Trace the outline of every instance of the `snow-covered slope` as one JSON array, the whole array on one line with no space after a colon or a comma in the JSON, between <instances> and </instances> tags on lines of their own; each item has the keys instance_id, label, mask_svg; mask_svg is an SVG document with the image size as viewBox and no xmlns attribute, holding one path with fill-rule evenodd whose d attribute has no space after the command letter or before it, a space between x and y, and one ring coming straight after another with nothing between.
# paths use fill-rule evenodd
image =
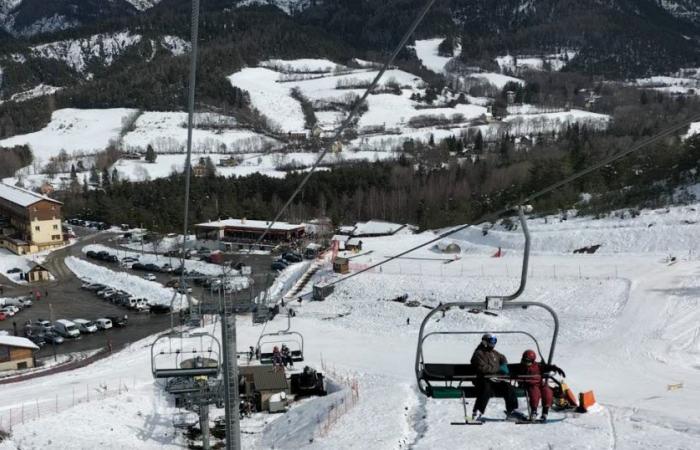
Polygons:
<instances>
[{"instance_id":1,"label":"snow-covered slope","mask_svg":"<svg viewBox=\"0 0 700 450\"><path fill-rule=\"evenodd\" d=\"M237 6L240 7L256 5L268 5L275 6L290 15L303 11L310 6L313 2L312 0L237 0Z\"/></svg>"},{"instance_id":2,"label":"snow-covered slope","mask_svg":"<svg viewBox=\"0 0 700 450\"><path fill-rule=\"evenodd\" d=\"M449 301L482 301L485 295L512 292L518 285L520 248L515 242L518 232L492 232L504 245L505 257L493 258L486 252L465 252L456 261L429 248L338 285L325 302L296 302L292 329L304 335L305 364L321 369L332 378L347 378L359 385L359 397L348 407L332 408L322 399L310 399L293 406L291 415L259 415L241 420L243 448L370 449L446 449L470 447L476 449L694 449L700 447L700 381L696 375L700 361L699 240L682 240L674 245L680 220L696 221L700 203L661 214L645 210L637 219L625 219L627 236L640 247L621 243L607 245L607 254L572 255L566 243L573 236L586 236L581 242L600 237L601 221L582 217L561 222L540 218L529 221L536 241L529 280L522 299L544 303L557 311L560 327L553 361L567 372L567 383L576 392L594 390L598 403L585 414L552 412L546 428L502 422L503 399L492 398L485 414L491 421L480 427L456 427L449 424L464 418L459 399L431 400L418 393L414 371L418 328L427 311L424 307L411 308L389 299L405 294L429 307ZM11 385L0 397L0 424L21 416L24 408L24 424L14 424L10 438L0 445L1 450L53 447L93 448L119 442L133 449L177 448L188 445L173 425L185 414L169 405L161 384L153 381L150 371L150 338L87 367ZM533 308L503 311L492 317L455 308L427 323L427 331L474 331L476 335L434 336L425 341L424 356L427 362L467 362L483 329L498 333L498 349L515 363L524 349L534 346L530 338L498 332L518 329L534 335L546 355L552 338L552 319ZM351 272L431 238L426 234L363 239L363 252L351 260ZM239 352L258 341L263 325L253 325L249 317L240 317L236 325ZM668 242L673 251L684 249L675 265L666 264L646 241ZM469 234L454 239L465 247L494 245ZM339 279L326 263L312 281ZM286 318L280 316L264 326L265 330L285 329ZM669 228L648 225L650 218L659 216ZM218 324L206 328L219 334ZM212 409L212 420L223 412ZM699 224L690 225L697 237Z\"/></svg>"}]
</instances>

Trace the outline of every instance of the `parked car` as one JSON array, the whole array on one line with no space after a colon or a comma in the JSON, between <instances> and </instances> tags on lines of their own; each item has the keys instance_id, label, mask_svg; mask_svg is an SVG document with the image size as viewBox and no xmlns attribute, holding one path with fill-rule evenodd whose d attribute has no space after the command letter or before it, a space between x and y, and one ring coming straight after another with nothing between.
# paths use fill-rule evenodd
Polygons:
<instances>
[{"instance_id":1,"label":"parked car","mask_svg":"<svg viewBox=\"0 0 700 450\"><path fill-rule=\"evenodd\" d=\"M42 335L46 343L57 344L61 344L64 342L64 338L56 332L54 331L48 331Z\"/></svg>"},{"instance_id":2,"label":"parked car","mask_svg":"<svg viewBox=\"0 0 700 450\"><path fill-rule=\"evenodd\" d=\"M152 272L161 272L161 267L157 266L159 265L154 264L150 263L152 264L145 264L145 270Z\"/></svg>"},{"instance_id":3,"label":"parked car","mask_svg":"<svg viewBox=\"0 0 700 450\"><path fill-rule=\"evenodd\" d=\"M37 319L34 323L35 324L29 324L36 326L41 332L45 332L53 330L53 325L49 321L41 319Z\"/></svg>"},{"instance_id":4,"label":"parked car","mask_svg":"<svg viewBox=\"0 0 700 450\"><path fill-rule=\"evenodd\" d=\"M274 270L279 271L284 270L287 266L287 265L283 263L278 261L274 261L271 265L271 269Z\"/></svg>"},{"instance_id":5,"label":"parked car","mask_svg":"<svg viewBox=\"0 0 700 450\"><path fill-rule=\"evenodd\" d=\"M113 326L120 327L126 327L128 323L128 317L129 316L126 315L122 316L108 316L107 318L112 321Z\"/></svg>"},{"instance_id":6,"label":"parked car","mask_svg":"<svg viewBox=\"0 0 700 450\"><path fill-rule=\"evenodd\" d=\"M155 281L157 280L156 276L152 273L148 273L148 274L144 276L144 280L145 279L149 281Z\"/></svg>"},{"instance_id":7,"label":"parked car","mask_svg":"<svg viewBox=\"0 0 700 450\"><path fill-rule=\"evenodd\" d=\"M25 336L36 345L40 347L44 346L46 343L45 335L43 334L33 334Z\"/></svg>"},{"instance_id":8,"label":"parked car","mask_svg":"<svg viewBox=\"0 0 700 450\"><path fill-rule=\"evenodd\" d=\"M151 313L160 314L170 313L171 309L169 305L159 304L152 304L154 305L150 305L150 311Z\"/></svg>"},{"instance_id":9,"label":"parked car","mask_svg":"<svg viewBox=\"0 0 700 450\"><path fill-rule=\"evenodd\" d=\"M187 286L185 287L177 287L177 291L179 294L192 293L193 291L192 287Z\"/></svg>"},{"instance_id":10,"label":"parked car","mask_svg":"<svg viewBox=\"0 0 700 450\"><path fill-rule=\"evenodd\" d=\"M174 270L171 265L166 263L161 267L161 271L167 273L173 272Z\"/></svg>"},{"instance_id":11,"label":"parked car","mask_svg":"<svg viewBox=\"0 0 700 450\"><path fill-rule=\"evenodd\" d=\"M55 331L59 334L64 337L76 338L80 336L80 331L77 325L71 321L63 319L58 319L60 320L55 321L53 326Z\"/></svg>"},{"instance_id":12,"label":"parked car","mask_svg":"<svg viewBox=\"0 0 700 450\"><path fill-rule=\"evenodd\" d=\"M23 271L19 268L15 267L16 268L12 268L7 271L8 274L20 273Z\"/></svg>"},{"instance_id":13,"label":"parked car","mask_svg":"<svg viewBox=\"0 0 700 450\"><path fill-rule=\"evenodd\" d=\"M105 288L105 289L98 291L97 290L97 295L103 298L107 298L117 292L115 289L111 288Z\"/></svg>"},{"instance_id":14,"label":"parked car","mask_svg":"<svg viewBox=\"0 0 700 450\"><path fill-rule=\"evenodd\" d=\"M285 265L285 267L289 266L291 263L287 261L282 258L279 258L273 261L274 262L278 262L284 265Z\"/></svg>"},{"instance_id":15,"label":"parked car","mask_svg":"<svg viewBox=\"0 0 700 450\"><path fill-rule=\"evenodd\" d=\"M104 285L99 283L86 283L81 286L81 287L87 290L97 292L106 288L108 287Z\"/></svg>"},{"instance_id":16,"label":"parked car","mask_svg":"<svg viewBox=\"0 0 700 450\"><path fill-rule=\"evenodd\" d=\"M0 311L0 321L2 321L6 320L8 316L4 313L5 312Z\"/></svg>"},{"instance_id":17,"label":"parked car","mask_svg":"<svg viewBox=\"0 0 700 450\"><path fill-rule=\"evenodd\" d=\"M19 310L15 307L11 306L7 305L9 306L5 306L0 309L0 312L4 313L7 317L13 317L18 311Z\"/></svg>"},{"instance_id":18,"label":"parked car","mask_svg":"<svg viewBox=\"0 0 700 450\"><path fill-rule=\"evenodd\" d=\"M98 257L98 256L97 252L93 251L89 251L85 253L88 258L94 259L97 259Z\"/></svg>"},{"instance_id":19,"label":"parked car","mask_svg":"<svg viewBox=\"0 0 700 450\"><path fill-rule=\"evenodd\" d=\"M99 330L105 330L109 329L113 327L111 320L107 318L99 318L95 320L95 324Z\"/></svg>"},{"instance_id":20,"label":"parked car","mask_svg":"<svg viewBox=\"0 0 700 450\"><path fill-rule=\"evenodd\" d=\"M141 263L133 263L131 267L132 270L139 271L139 270L142 271L148 270L146 268L146 265Z\"/></svg>"},{"instance_id":21,"label":"parked car","mask_svg":"<svg viewBox=\"0 0 700 450\"><path fill-rule=\"evenodd\" d=\"M286 261L294 263L301 262L303 259L301 255L297 253L293 252L285 252L287 253L283 253L282 258Z\"/></svg>"},{"instance_id":22,"label":"parked car","mask_svg":"<svg viewBox=\"0 0 700 450\"><path fill-rule=\"evenodd\" d=\"M84 319L74 319L73 322L78 328L81 333L93 333L97 331L97 327L95 323Z\"/></svg>"}]
</instances>

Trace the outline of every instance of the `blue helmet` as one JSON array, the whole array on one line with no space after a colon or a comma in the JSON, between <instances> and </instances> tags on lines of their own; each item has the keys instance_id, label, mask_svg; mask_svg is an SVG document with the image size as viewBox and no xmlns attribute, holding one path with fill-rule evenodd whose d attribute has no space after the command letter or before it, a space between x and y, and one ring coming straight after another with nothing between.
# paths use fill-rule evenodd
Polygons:
<instances>
[{"instance_id":1,"label":"blue helmet","mask_svg":"<svg viewBox=\"0 0 700 450\"><path fill-rule=\"evenodd\" d=\"M496 336L493 335L489 333L487 333L482 336L482 342L487 346L491 348L495 347L497 340Z\"/></svg>"}]
</instances>

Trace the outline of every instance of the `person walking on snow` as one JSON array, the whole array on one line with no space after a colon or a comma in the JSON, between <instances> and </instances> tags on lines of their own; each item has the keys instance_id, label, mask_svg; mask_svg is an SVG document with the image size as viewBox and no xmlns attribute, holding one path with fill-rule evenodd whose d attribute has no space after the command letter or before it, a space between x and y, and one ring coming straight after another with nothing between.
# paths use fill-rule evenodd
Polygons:
<instances>
[{"instance_id":1,"label":"person walking on snow","mask_svg":"<svg viewBox=\"0 0 700 450\"><path fill-rule=\"evenodd\" d=\"M538 406L541 399L542 407L542 411L539 420L546 421L548 413L553 401L553 392L546 379L543 375L547 372L556 372L562 376L566 376L561 369L554 365L549 365L542 362L538 363L535 351L528 349L523 353L518 371L518 375L524 378L523 382L529 401L530 411L530 415L529 419L532 421L536 420Z\"/></svg>"},{"instance_id":2,"label":"person walking on snow","mask_svg":"<svg viewBox=\"0 0 700 450\"><path fill-rule=\"evenodd\" d=\"M497 342L497 337L487 333L482 336L482 341L472 354L471 363L476 372L476 378L473 382L477 391L476 399L471 417L476 419L484 413L491 397L495 395L504 398L506 406L506 413L510 418L518 407L518 400L513 386L507 381L501 378L508 375L509 371L506 357L494 349Z\"/></svg>"}]
</instances>

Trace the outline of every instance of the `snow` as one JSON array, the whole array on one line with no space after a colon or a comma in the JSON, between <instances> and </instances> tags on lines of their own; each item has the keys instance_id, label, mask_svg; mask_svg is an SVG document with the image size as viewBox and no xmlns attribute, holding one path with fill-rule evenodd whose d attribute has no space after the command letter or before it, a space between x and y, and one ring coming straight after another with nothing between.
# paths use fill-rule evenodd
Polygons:
<instances>
[{"instance_id":1,"label":"snow","mask_svg":"<svg viewBox=\"0 0 700 450\"><path fill-rule=\"evenodd\" d=\"M262 67L268 68L279 72L290 73L330 73L339 70L348 70L348 68L344 66L325 59L304 58L302 59L291 60L273 59L264 61L259 64Z\"/></svg>"},{"instance_id":2,"label":"snow","mask_svg":"<svg viewBox=\"0 0 700 450\"><path fill-rule=\"evenodd\" d=\"M525 84L524 80L510 76L505 75L496 73L483 72L485 73L475 73L469 74L466 78L482 80L494 86L499 89L503 89L507 83L511 82L523 85Z\"/></svg>"},{"instance_id":3,"label":"snow","mask_svg":"<svg viewBox=\"0 0 700 450\"><path fill-rule=\"evenodd\" d=\"M9 101L19 102L23 102L31 99L43 96L51 95L64 88L46 85L42 83L29 90L21 92L14 94L10 97Z\"/></svg>"},{"instance_id":4,"label":"snow","mask_svg":"<svg viewBox=\"0 0 700 450\"><path fill-rule=\"evenodd\" d=\"M134 6L137 10L142 11L144 11L153 7L161 2L163 0L125 0L129 3Z\"/></svg>"},{"instance_id":5,"label":"snow","mask_svg":"<svg viewBox=\"0 0 700 450\"><path fill-rule=\"evenodd\" d=\"M180 56L185 54L189 52L191 47L189 42L177 36L166 35L161 38L160 43L161 46L166 49L174 56ZM159 0L150 0L153 1L161 1Z\"/></svg>"},{"instance_id":6,"label":"snow","mask_svg":"<svg viewBox=\"0 0 700 450\"><path fill-rule=\"evenodd\" d=\"M541 71L547 69L555 71L559 71L564 68L569 61L576 57L579 51L571 50L568 50L552 54L535 56L531 55L518 55L514 56L509 54L504 56L499 56L494 59L502 72L508 70L515 72L522 70L536 70Z\"/></svg>"},{"instance_id":7,"label":"snow","mask_svg":"<svg viewBox=\"0 0 700 450\"><path fill-rule=\"evenodd\" d=\"M14 136L0 141L0 147L11 147L17 145L29 145L33 153L34 158L47 163L49 158L57 156L61 150L66 150L69 154L79 152L92 153L103 150L114 140L118 139L121 132L123 119L136 112L136 110L124 108L104 109L79 109L67 108L57 110L52 113L51 122L42 130L32 133Z\"/></svg>"},{"instance_id":8,"label":"snow","mask_svg":"<svg viewBox=\"0 0 700 450\"><path fill-rule=\"evenodd\" d=\"M186 306L187 301L185 296L178 294L172 289L166 288L159 283L146 280L140 277L124 272L116 272L101 266L96 265L70 255L65 261L68 268L79 278L84 281L103 284L119 290L122 290L137 298L146 298L152 304L173 305L173 309L178 310Z\"/></svg>"},{"instance_id":9,"label":"snow","mask_svg":"<svg viewBox=\"0 0 700 450\"><path fill-rule=\"evenodd\" d=\"M692 123L691 123L688 131L684 137L686 139L690 137L699 133L700 133L700 122L694 122Z\"/></svg>"},{"instance_id":10,"label":"snow","mask_svg":"<svg viewBox=\"0 0 700 450\"><path fill-rule=\"evenodd\" d=\"M15 347L19 347L35 349L39 349L40 348L30 340L24 337L4 335L0 335L0 345L5 345Z\"/></svg>"},{"instance_id":11,"label":"snow","mask_svg":"<svg viewBox=\"0 0 700 450\"><path fill-rule=\"evenodd\" d=\"M420 59L424 66L435 73L444 73L445 65L453 58L440 56L438 54L438 48L440 44L445 38L433 38L435 39L419 40L415 40L415 49L418 59Z\"/></svg>"},{"instance_id":12,"label":"snow","mask_svg":"<svg viewBox=\"0 0 700 450\"><path fill-rule=\"evenodd\" d=\"M193 153L210 153L214 151L221 153L241 153L255 151L260 151L269 146L275 145L277 141L249 130L238 128L236 120L232 117L215 114L200 113L195 115L193 134ZM136 151L144 152L150 144L156 153L183 153L186 147L187 139L187 112L156 112L148 111L141 114L134 124L134 129L123 137L122 144L125 148Z\"/></svg>"},{"instance_id":13,"label":"snow","mask_svg":"<svg viewBox=\"0 0 700 450\"><path fill-rule=\"evenodd\" d=\"M197 224L196 226L219 227L233 227L243 229L266 229L271 223L267 221L243 219L231 219L218 220L218 221ZM303 224L292 224L284 222L275 222L272 230L290 231L303 227Z\"/></svg>"},{"instance_id":14,"label":"snow","mask_svg":"<svg viewBox=\"0 0 700 450\"><path fill-rule=\"evenodd\" d=\"M246 68L228 77L232 85L248 92L253 106L268 118L272 127L283 132L298 132L304 130L304 118L300 103L290 96L290 88L276 84L279 74L269 69L261 68Z\"/></svg>"},{"instance_id":15,"label":"snow","mask_svg":"<svg viewBox=\"0 0 700 450\"><path fill-rule=\"evenodd\" d=\"M0 272L2 275L16 284L26 284L26 280L20 280L20 273L7 274L8 270L15 268L19 268L26 273L35 265L28 257L16 255L8 250L0 247Z\"/></svg>"},{"instance_id":16,"label":"snow","mask_svg":"<svg viewBox=\"0 0 700 450\"><path fill-rule=\"evenodd\" d=\"M608 115L579 110L571 109L571 110L560 112L513 115L509 115L502 120L509 125L509 132L513 135L526 135L543 132L564 130L568 126L575 123L585 126L593 130L603 130L607 128L612 118Z\"/></svg>"},{"instance_id":17,"label":"snow","mask_svg":"<svg viewBox=\"0 0 700 450\"><path fill-rule=\"evenodd\" d=\"M530 275L523 299L545 303L557 311L561 326L554 361L566 371L568 384L576 392L593 389L599 402L586 414L551 412L546 434L537 426L520 426L494 421L480 427L454 427L449 424L462 418L460 401L427 399L418 393L413 369L418 326L427 311L384 300L404 294L431 307L445 301L483 300L485 295L512 292L518 284L522 235L495 227L485 237L477 227L452 237L464 249L459 259L445 265L446 256L428 247L403 258L341 284L326 301L297 303L291 329L304 334L306 363L335 378L356 379L360 396L348 409L328 404L339 393L294 404L286 415L262 416L242 420L242 448L273 448L343 449L362 448L463 448L466 441L471 448L536 449L561 448L618 448L622 449L697 448L700 444L700 415L695 407L700 399L700 381L697 376L700 354L698 293L700 203L666 210L647 210L634 219L575 217L560 222L555 215L528 220L534 238ZM0 397L0 416L6 425L11 411L16 420L23 405L59 404L58 412L43 411L35 418L34 407L24 407L29 419L13 426L11 438L0 445L4 449L47 447L92 448L116 443L136 449L183 447L187 445L171 426L180 415L164 395L161 384L150 378L150 337L90 366L36 380L16 383ZM455 309L427 325L429 331L523 330L534 334L547 353L551 336L551 319L534 309L501 311L494 317ZM363 252L351 260L351 272L436 236L431 231L419 234L363 239ZM425 348L426 361L465 362L479 338L463 336L428 339ZM263 328L244 315L236 323L239 351L255 343ZM532 342L501 333L497 347L513 362ZM581 244L603 243L598 254L572 256L571 249ZM87 386L99 400L70 406L72 392L85 392ZM490 401L486 417L502 418L503 400L495 398ZM326 263L309 284L338 277ZM286 328L286 317L278 317L264 327L269 330ZM681 259L669 267L659 256L672 251ZM503 245L505 257L490 258L497 245ZM670 390L667 385L683 382L681 390ZM220 333L216 323L205 329ZM109 387L94 393L99 384ZM127 383L129 390L115 388Z\"/></svg>"},{"instance_id":18,"label":"snow","mask_svg":"<svg viewBox=\"0 0 700 450\"><path fill-rule=\"evenodd\" d=\"M128 30L116 33L108 34L97 34L83 39L58 41L31 47L29 52L35 57L60 60L79 73L84 72L91 60L96 59L102 64L108 66L112 64L116 58L128 48L140 42L142 38L139 34L133 35Z\"/></svg>"},{"instance_id":19,"label":"snow","mask_svg":"<svg viewBox=\"0 0 700 450\"><path fill-rule=\"evenodd\" d=\"M307 8L311 5L311 0L240 0L236 6L239 7L258 5L270 5L275 6L287 14L290 15L300 12Z\"/></svg>"},{"instance_id":20,"label":"snow","mask_svg":"<svg viewBox=\"0 0 700 450\"><path fill-rule=\"evenodd\" d=\"M376 234L393 234L407 225L388 222L373 220L365 222L358 222L352 230L352 236L362 236Z\"/></svg>"},{"instance_id":21,"label":"snow","mask_svg":"<svg viewBox=\"0 0 700 450\"><path fill-rule=\"evenodd\" d=\"M170 264L174 268L180 267L180 259L149 253L143 253L135 251L116 250L113 248L97 244L84 246L82 250L84 254L90 251L98 252L103 251L117 255L120 259L128 256L138 258L138 261L143 264L155 264L160 266L166 263ZM221 265L212 264L203 261L189 260L184 260L185 268L189 271L196 271L206 275L221 275L224 270ZM145 242L143 247L147 250L153 250L153 245ZM166 246L158 246L158 250L162 252ZM239 272L230 269L228 272L235 274ZM246 281L244 279L236 281Z\"/></svg>"},{"instance_id":22,"label":"snow","mask_svg":"<svg viewBox=\"0 0 700 450\"><path fill-rule=\"evenodd\" d=\"M0 183L0 197L22 207L26 207L43 200L47 200L54 203L60 204L61 203L50 198L19 187L14 186L3 183Z\"/></svg>"}]
</instances>

